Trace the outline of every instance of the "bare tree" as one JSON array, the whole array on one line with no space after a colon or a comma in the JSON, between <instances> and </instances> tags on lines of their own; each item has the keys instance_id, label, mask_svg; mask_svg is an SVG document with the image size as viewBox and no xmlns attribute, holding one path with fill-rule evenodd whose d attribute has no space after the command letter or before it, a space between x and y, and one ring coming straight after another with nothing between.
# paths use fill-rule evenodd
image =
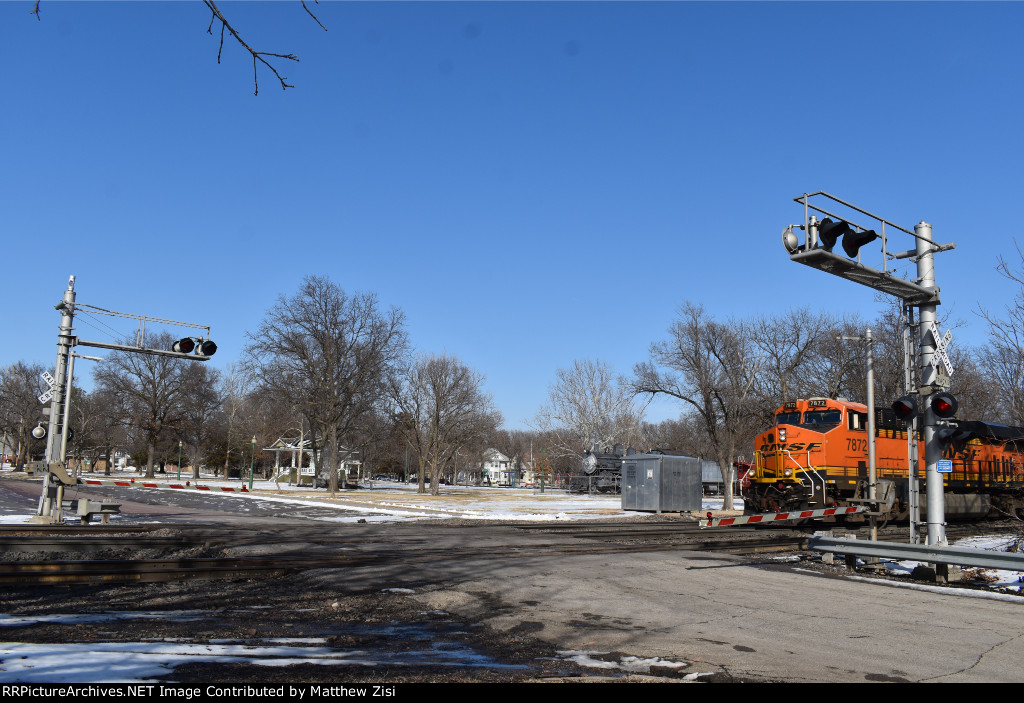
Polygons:
<instances>
[{"instance_id":1,"label":"bare tree","mask_svg":"<svg viewBox=\"0 0 1024 703\"><path fill-rule=\"evenodd\" d=\"M1007 305L1003 316L999 316L988 310L980 308L976 313L987 322L989 330L989 343L978 355L986 373L998 390L1004 417L1009 422L1017 426L1024 426L1024 251L1016 244L1017 252L1021 261L1019 270L1014 270L1006 259L1000 256L996 267L1001 275L1020 285L1011 305Z\"/></svg>"},{"instance_id":2,"label":"bare tree","mask_svg":"<svg viewBox=\"0 0 1024 703\"><path fill-rule=\"evenodd\" d=\"M69 426L67 454L68 464L74 475L80 475L85 469L86 460L94 464L98 458L98 448L94 433L101 420L102 409L96 401L95 393L88 393L76 385L72 385L69 407Z\"/></svg>"},{"instance_id":3,"label":"bare tree","mask_svg":"<svg viewBox=\"0 0 1024 703\"><path fill-rule=\"evenodd\" d=\"M966 419L1013 425L1022 426L1013 416L1006 411L1009 406L1004 404L1001 389L1005 384L1018 390L1024 382L1024 378L1019 378L1015 387L1007 379L995 380L995 376L999 373L999 365L986 362L986 356L992 352L986 347L978 351L956 348L948 351L952 365L955 371L951 379L951 392L959 401L959 417Z\"/></svg>"},{"instance_id":4,"label":"bare tree","mask_svg":"<svg viewBox=\"0 0 1024 703\"><path fill-rule=\"evenodd\" d=\"M0 421L2 429L15 444L15 466L20 468L27 459L33 439L31 433L38 421L43 418L42 407L39 397L46 389L46 385L42 379L43 366L37 363L31 364L20 361L0 370Z\"/></svg>"},{"instance_id":5,"label":"bare tree","mask_svg":"<svg viewBox=\"0 0 1024 703\"><path fill-rule=\"evenodd\" d=\"M98 386L121 398L128 415L126 419L140 430L145 442L147 457L146 478L154 477L154 463L159 442L166 438L180 426L183 418L183 375L187 364L198 363L165 356L115 350L95 368L95 378ZM171 334L165 333L150 341L151 346L170 350L175 340Z\"/></svg>"},{"instance_id":6,"label":"bare tree","mask_svg":"<svg viewBox=\"0 0 1024 703\"><path fill-rule=\"evenodd\" d=\"M89 426L90 441L95 448L95 457L105 459L104 474L110 476L113 463L114 448L126 446L125 418L129 416L122 398L105 387L97 387L86 396L88 407L85 411L91 415ZM76 410L74 404L71 409Z\"/></svg>"},{"instance_id":7,"label":"bare tree","mask_svg":"<svg viewBox=\"0 0 1024 703\"><path fill-rule=\"evenodd\" d=\"M226 370L220 377L220 386L218 395L221 399L222 417L222 438L224 454L223 476L227 480L232 457L232 450L238 447L241 458L241 449L245 443L243 439L245 432L240 430L240 420L242 412L252 390L253 381L248 371L243 365L229 364Z\"/></svg>"},{"instance_id":8,"label":"bare tree","mask_svg":"<svg viewBox=\"0 0 1024 703\"><path fill-rule=\"evenodd\" d=\"M423 355L401 373L392 377L391 396L397 410L398 424L419 458L419 492L425 492L425 472L430 471L432 494L439 494L441 472L454 458L457 452L474 444L495 431L502 421L501 414L494 408L492 400L482 389L484 377L454 357L444 355Z\"/></svg>"},{"instance_id":9,"label":"bare tree","mask_svg":"<svg viewBox=\"0 0 1024 703\"><path fill-rule=\"evenodd\" d=\"M763 364L751 340L752 331L739 322L720 323L710 319L702 306L687 303L679 310L679 318L669 327L669 340L653 343L650 349L651 361L635 365L633 388L639 394L664 394L678 399L702 420L721 470L725 486L724 509L732 509L734 462L741 443L753 436L752 418L757 414L751 402L755 380Z\"/></svg>"},{"instance_id":10,"label":"bare tree","mask_svg":"<svg viewBox=\"0 0 1024 703\"><path fill-rule=\"evenodd\" d=\"M278 303L269 310L256 332L248 334L249 342L245 351L247 365L258 383L300 410L310 421L323 443L323 464L329 473L328 486L332 493L337 491L343 443L352 441L360 423L380 400L386 379L393 368L406 353L407 345L403 313L396 308L382 313L374 295L365 293L350 296L327 278L312 276L305 279L298 293L290 298L280 297Z\"/></svg>"},{"instance_id":11,"label":"bare tree","mask_svg":"<svg viewBox=\"0 0 1024 703\"><path fill-rule=\"evenodd\" d=\"M617 443L630 444L639 439L639 430L642 418L642 409L637 406L631 387L619 381L611 366L600 360L575 360L570 368L556 370L556 383L549 387L549 402L542 407L536 416L535 425L539 431L552 433L555 443L548 449L555 455L580 457L594 444L604 447Z\"/></svg>"},{"instance_id":12,"label":"bare tree","mask_svg":"<svg viewBox=\"0 0 1024 703\"><path fill-rule=\"evenodd\" d=\"M857 315L848 315L841 318L828 318L812 342L801 367L798 371L800 392L793 397L842 397L859 398L863 396L865 354L854 345L843 342L840 337L862 336L867 326ZM773 410L782 403L776 403L769 411Z\"/></svg>"},{"instance_id":13,"label":"bare tree","mask_svg":"<svg viewBox=\"0 0 1024 703\"><path fill-rule=\"evenodd\" d=\"M193 479L200 479L200 467L208 455L211 443L216 435L217 426L216 419L222 413L223 400L219 393L220 372L204 364L193 363L184 369L182 380L184 387L182 402L182 418L178 434L185 456L193 470Z\"/></svg>"},{"instance_id":14,"label":"bare tree","mask_svg":"<svg viewBox=\"0 0 1024 703\"><path fill-rule=\"evenodd\" d=\"M812 313L805 308L791 310L780 317L761 316L750 325L753 331L752 339L764 361L755 391L757 397L770 413L785 401L799 398L805 390L801 373L813 351L818 340L830 326L827 316Z\"/></svg>"},{"instance_id":15,"label":"bare tree","mask_svg":"<svg viewBox=\"0 0 1024 703\"><path fill-rule=\"evenodd\" d=\"M647 447L668 453L696 457L709 457L714 456L714 448L710 442L702 420L695 413L688 413L677 419L668 419L656 424L645 423L644 430Z\"/></svg>"}]
</instances>

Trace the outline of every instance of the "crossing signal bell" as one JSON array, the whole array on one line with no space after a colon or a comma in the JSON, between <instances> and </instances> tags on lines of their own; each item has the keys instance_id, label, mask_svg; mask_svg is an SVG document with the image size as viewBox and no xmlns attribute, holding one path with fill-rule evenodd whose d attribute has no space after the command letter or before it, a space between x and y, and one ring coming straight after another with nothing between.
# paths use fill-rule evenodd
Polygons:
<instances>
[{"instance_id":1,"label":"crossing signal bell","mask_svg":"<svg viewBox=\"0 0 1024 703\"><path fill-rule=\"evenodd\" d=\"M826 217L818 225L818 238L825 250L831 252L839 238L843 239L842 248L849 258L856 258L862 246L878 238L877 232L870 230L855 231L848 222L841 220L836 222Z\"/></svg>"}]
</instances>

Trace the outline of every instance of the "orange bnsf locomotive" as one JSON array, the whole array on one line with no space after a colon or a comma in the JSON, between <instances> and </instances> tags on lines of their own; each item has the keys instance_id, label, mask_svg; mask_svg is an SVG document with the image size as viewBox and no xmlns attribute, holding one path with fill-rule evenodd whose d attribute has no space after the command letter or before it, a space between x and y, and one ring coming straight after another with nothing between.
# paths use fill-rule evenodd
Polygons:
<instances>
[{"instance_id":1,"label":"orange bnsf locomotive","mask_svg":"<svg viewBox=\"0 0 1024 703\"><path fill-rule=\"evenodd\" d=\"M746 514L852 505L868 496L868 465L867 408L863 404L824 398L789 401L775 412L775 425L755 438L755 462L741 483ZM1014 515L1024 519L1024 429L973 421L955 421L958 432L944 451L944 458L952 460L952 473L944 473L946 517L963 519ZM876 496L890 519L905 520L909 513L908 446L906 425L889 409L876 409ZM924 447L919 434L919 483L922 520L926 511Z\"/></svg>"}]
</instances>

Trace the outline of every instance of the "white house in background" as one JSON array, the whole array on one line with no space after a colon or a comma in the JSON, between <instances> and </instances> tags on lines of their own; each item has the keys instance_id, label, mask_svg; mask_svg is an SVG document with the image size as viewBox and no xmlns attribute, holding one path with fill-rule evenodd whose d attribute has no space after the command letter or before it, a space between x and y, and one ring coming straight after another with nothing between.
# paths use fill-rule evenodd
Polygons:
<instances>
[{"instance_id":1,"label":"white house in background","mask_svg":"<svg viewBox=\"0 0 1024 703\"><path fill-rule=\"evenodd\" d=\"M490 448L483 453L484 462L481 469L483 484L507 486L513 485L514 478L511 459L496 449Z\"/></svg>"}]
</instances>

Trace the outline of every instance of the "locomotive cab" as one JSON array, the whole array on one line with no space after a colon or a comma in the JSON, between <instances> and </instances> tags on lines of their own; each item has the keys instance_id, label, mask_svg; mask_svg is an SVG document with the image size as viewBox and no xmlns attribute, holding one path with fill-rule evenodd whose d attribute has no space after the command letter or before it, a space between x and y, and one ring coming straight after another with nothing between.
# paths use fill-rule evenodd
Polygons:
<instances>
[{"instance_id":1,"label":"locomotive cab","mask_svg":"<svg viewBox=\"0 0 1024 703\"><path fill-rule=\"evenodd\" d=\"M763 512L828 507L835 501L835 483L823 469L833 462L846 462L849 458L844 455L854 447L866 446L867 411L865 406L847 401L824 398L787 401L775 414L775 425L758 436L755 441L755 461L748 480L742 489L747 512Z\"/></svg>"}]
</instances>

